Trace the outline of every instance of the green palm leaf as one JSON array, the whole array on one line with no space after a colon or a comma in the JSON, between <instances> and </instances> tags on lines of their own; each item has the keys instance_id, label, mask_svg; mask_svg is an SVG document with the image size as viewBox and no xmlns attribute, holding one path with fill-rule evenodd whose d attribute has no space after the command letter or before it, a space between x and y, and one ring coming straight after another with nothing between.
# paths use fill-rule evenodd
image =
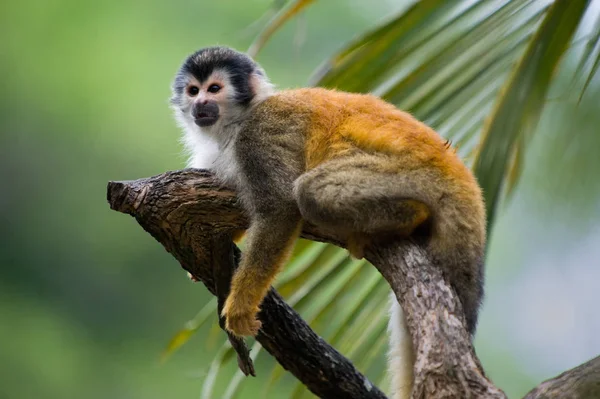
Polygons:
<instances>
[{"instance_id":1,"label":"green palm leaf","mask_svg":"<svg viewBox=\"0 0 600 399\"><path fill-rule=\"evenodd\" d=\"M591 63L591 67L588 72L584 85L579 98L579 102L580 102L592 79L594 77L600 66L600 15L595 15L596 18L593 31L589 40L588 40L578 68L575 74L576 77L583 73L587 65Z\"/></svg>"},{"instance_id":2,"label":"green palm leaf","mask_svg":"<svg viewBox=\"0 0 600 399\"><path fill-rule=\"evenodd\" d=\"M187 342L204 323L208 320L213 320L211 319L216 313L216 298L211 300L198 312L196 316L185 324L184 328L175 334L166 347L161 357L161 361L166 361L171 354Z\"/></svg>"},{"instance_id":3,"label":"green palm leaf","mask_svg":"<svg viewBox=\"0 0 600 399\"><path fill-rule=\"evenodd\" d=\"M267 24L251 45L247 52L250 56L254 57L266 43L271 36L286 22L292 18L313 2L316 0L294 0L280 10Z\"/></svg>"},{"instance_id":4,"label":"green palm leaf","mask_svg":"<svg viewBox=\"0 0 600 399\"><path fill-rule=\"evenodd\" d=\"M474 169L486 195L488 216L493 220L503 183L509 170L509 158L514 157L516 149L526 144L539 119L553 75L564 52L567 48L585 12L589 0L573 0L569 1L557 1L551 7L508 83L484 131L481 146L474 165Z\"/></svg>"}]
</instances>

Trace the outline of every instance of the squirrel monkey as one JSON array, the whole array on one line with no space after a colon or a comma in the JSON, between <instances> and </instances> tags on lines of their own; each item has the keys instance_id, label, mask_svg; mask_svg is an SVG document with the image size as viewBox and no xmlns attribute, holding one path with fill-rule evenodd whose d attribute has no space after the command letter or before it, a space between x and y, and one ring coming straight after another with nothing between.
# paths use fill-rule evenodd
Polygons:
<instances>
[{"instance_id":1,"label":"squirrel monkey","mask_svg":"<svg viewBox=\"0 0 600 399\"><path fill-rule=\"evenodd\" d=\"M315 88L275 91L262 68L247 55L225 47L210 47L199 50L185 60L173 82L171 104L177 119L184 131L184 143L191 156L189 167L209 169L226 185L234 188L250 220L246 247L223 310L228 330L239 336L256 335L261 326L257 318L260 305L274 279L285 263L305 221L329 230L346 239L348 249L354 257L362 258L364 248L377 240L418 236L430 255L450 280L462 303L469 331L474 333L483 290L483 259L486 236L486 216L481 190L474 176L444 139L426 125L375 96ZM414 358L411 340L405 334L404 319L395 297L392 301L391 336L391 371L396 398L410 396Z\"/></svg>"}]
</instances>

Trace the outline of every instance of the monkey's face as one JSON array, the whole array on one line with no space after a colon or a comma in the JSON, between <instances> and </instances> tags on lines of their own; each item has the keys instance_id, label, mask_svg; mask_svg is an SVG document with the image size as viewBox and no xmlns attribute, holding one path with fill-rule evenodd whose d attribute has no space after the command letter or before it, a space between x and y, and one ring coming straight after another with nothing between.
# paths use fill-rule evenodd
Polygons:
<instances>
[{"instance_id":1,"label":"monkey's face","mask_svg":"<svg viewBox=\"0 0 600 399\"><path fill-rule=\"evenodd\" d=\"M220 119L220 109L226 109L230 99L230 89L228 79L221 73L213 73L203 83L191 76L189 82L186 86L185 91L186 103L189 104L189 115L197 126L201 127L208 127L213 125Z\"/></svg>"},{"instance_id":2,"label":"monkey's face","mask_svg":"<svg viewBox=\"0 0 600 399\"><path fill-rule=\"evenodd\" d=\"M171 100L172 104L175 109L178 119L188 126L197 126L204 130L216 124L221 120L230 117L232 112L240 106L235 101L235 90L228 75L225 71L218 70L213 72L207 77L201 80L191 74L187 74L183 76L178 76L180 87Z\"/></svg>"},{"instance_id":3,"label":"monkey's face","mask_svg":"<svg viewBox=\"0 0 600 399\"><path fill-rule=\"evenodd\" d=\"M172 87L173 95L171 99L171 103L176 112L177 119L183 124L187 131L200 128L201 131L218 135L221 128L211 128L216 125L225 126L239 119L245 110L249 108L259 92L266 91L271 92L271 87L257 64L247 55L225 47L213 47L203 49L193 54L185 61L176 77Z\"/></svg>"}]
</instances>

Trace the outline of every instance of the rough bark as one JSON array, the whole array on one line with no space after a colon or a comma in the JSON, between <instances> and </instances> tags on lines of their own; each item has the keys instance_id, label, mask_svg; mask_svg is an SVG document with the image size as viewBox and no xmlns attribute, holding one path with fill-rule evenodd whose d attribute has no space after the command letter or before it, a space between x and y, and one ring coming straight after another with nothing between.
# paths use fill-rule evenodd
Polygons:
<instances>
[{"instance_id":1,"label":"rough bark","mask_svg":"<svg viewBox=\"0 0 600 399\"><path fill-rule=\"evenodd\" d=\"M524 399L551 399L572 398L593 399L600 398L600 356L599 356L583 364L570 370L566 371L554 378L545 381L528 393Z\"/></svg>"},{"instance_id":2,"label":"rough bark","mask_svg":"<svg viewBox=\"0 0 600 399\"><path fill-rule=\"evenodd\" d=\"M239 256L235 256L237 249L231 242L232 231L247 227L248 222L236 204L235 193L217 184L209 172L198 170L184 170L133 181L110 182L108 186L108 200L112 209L134 216L140 225L165 247L195 279L203 282L210 292L217 295L221 304L227 293L227 285ZM412 398L505 398L505 394L487 379L465 328L464 316L458 298L437 267L432 265L426 254L417 244L408 241L370 248L365 255L388 282L403 308L416 350L415 381ZM315 394L323 398L385 398L382 392L357 371L351 363L314 333L291 307L272 289L264 302L259 317L263 326L256 339L273 355L282 366L291 372ZM307 224L301 234L305 238L341 245L343 239ZM233 339L241 369L247 374L253 374L253 369L244 344Z\"/></svg>"},{"instance_id":3,"label":"rough bark","mask_svg":"<svg viewBox=\"0 0 600 399\"><path fill-rule=\"evenodd\" d=\"M458 297L445 280L439 268L435 267L429 260L426 253L417 245L410 243L376 248L367 252L367 258L380 272L390 284L403 309L416 353L412 398L506 398L505 394L491 383L487 378L476 355L469 335L465 327L466 323Z\"/></svg>"}]
</instances>

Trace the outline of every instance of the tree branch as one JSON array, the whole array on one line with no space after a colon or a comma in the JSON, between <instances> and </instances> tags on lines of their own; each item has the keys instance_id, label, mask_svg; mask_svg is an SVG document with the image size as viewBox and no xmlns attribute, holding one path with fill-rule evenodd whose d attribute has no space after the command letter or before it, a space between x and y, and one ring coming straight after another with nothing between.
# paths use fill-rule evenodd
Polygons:
<instances>
[{"instance_id":1,"label":"tree branch","mask_svg":"<svg viewBox=\"0 0 600 399\"><path fill-rule=\"evenodd\" d=\"M476 355L469 335L460 302L454 291L445 280L439 268L434 266L422 248L413 243L406 242L385 247L376 247L367 251L367 258L379 271L390 284L402 307L408 328L411 334L416 355L412 398L506 398L505 394L488 380Z\"/></svg>"},{"instance_id":2,"label":"tree branch","mask_svg":"<svg viewBox=\"0 0 600 399\"><path fill-rule=\"evenodd\" d=\"M552 379L545 381L528 393L524 399L549 399L572 398L600 398L600 356L599 356L579 366L567 371Z\"/></svg>"},{"instance_id":3,"label":"tree branch","mask_svg":"<svg viewBox=\"0 0 600 399\"><path fill-rule=\"evenodd\" d=\"M454 291L446 281L439 268L435 267L419 245L408 241L369 248L365 255L388 282L403 308L416 352L415 381L412 398L505 398L505 394L487 379L467 333L461 305ZM194 277L202 282L214 294L220 291L219 297L227 296L217 286L230 279L231 273L225 273L228 277L218 277L217 269L225 267L230 271L234 265L226 265L221 251L234 250L231 244L231 232L247 227L248 222L236 204L235 193L218 185L208 171L184 170L133 181L108 183L108 199L112 209L134 216L140 225L164 246ZM259 316L263 326L257 339L282 365L304 383L313 393L324 398L384 398L383 394L355 369L352 364L311 330L295 311L288 306L275 291L271 290L264 302ZM559 386L582 386L575 381L585 381L586 388L599 379L600 363L598 359L542 384L526 398L559 397L540 393L555 390ZM303 238L332 243L342 247L345 239L306 224L302 233Z\"/></svg>"},{"instance_id":4,"label":"tree branch","mask_svg":"<svg viewBox=\"0 0 600 399\"><path fill-rule=\"evenodd\" d=\"M235 194L217 184L209 172L185 170L133 181L113 182L108 183L108 200L112 209L134 216L140 225L165 247L195 279L202 281L211 293L216 294L218 286L223 280L214 273L215 269L232 267L224 260L226 248L232 249L231 232L247 227L247 221L236 204ZM263 326L256 338L266 350L273 355L282 366L298 378L316 395L323 398L351 398L382 399L386 396L355 368L352 363L319 337L302 319L275 291L271 290L263 302L259 316ZM245 357L238 350L238 362Z\"/></svg>"}]
</instances>

